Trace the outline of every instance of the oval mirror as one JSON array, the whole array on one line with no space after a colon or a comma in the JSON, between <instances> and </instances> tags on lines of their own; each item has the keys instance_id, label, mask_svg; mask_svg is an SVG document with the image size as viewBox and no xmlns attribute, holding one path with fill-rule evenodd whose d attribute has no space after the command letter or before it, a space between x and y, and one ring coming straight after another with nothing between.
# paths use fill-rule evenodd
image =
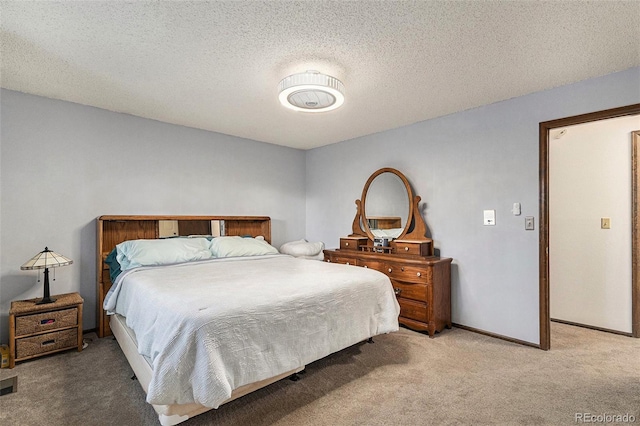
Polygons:
<instances>
[{"instance_id":1,"label":"oval mirror","mask_svg":"<svg viewBox=\"0 0 640 426\"><path fill-rule=\"evenodd\" d=\"M407 233L413 214L412 206L413 195L408 181L404 175L396 169L384 168L373 173L364 187L362 197L362 205L363 227L370 239L379 238L396 239Z\"/></svg>"}]
</instances>

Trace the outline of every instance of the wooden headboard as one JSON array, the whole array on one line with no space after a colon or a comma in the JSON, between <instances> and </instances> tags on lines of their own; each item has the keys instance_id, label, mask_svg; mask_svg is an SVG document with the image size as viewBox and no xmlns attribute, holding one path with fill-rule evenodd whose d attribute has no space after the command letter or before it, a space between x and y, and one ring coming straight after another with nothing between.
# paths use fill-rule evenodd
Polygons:
<instances>
[{"instance_id":1,"label":"wooden headboard","mask_svg":"<svg viewBox=\"0 0 640 426\"><path fill-rule=\"evenodd\" d=\"M192 235L263 236L267 242L271 243L271 225L270 218L265 216L172 216L168 215L136 216L118 215L114 216L101 216L97 218L97 285L98 299L97 316L98 320L97 333L100 338L111 334L107 316L103 309L104 299L112 284L110 280L109 269L104 260L117 244L128 240L143 239L155 239L170 236L185 236Z\"/></svg>"}]
</instances>

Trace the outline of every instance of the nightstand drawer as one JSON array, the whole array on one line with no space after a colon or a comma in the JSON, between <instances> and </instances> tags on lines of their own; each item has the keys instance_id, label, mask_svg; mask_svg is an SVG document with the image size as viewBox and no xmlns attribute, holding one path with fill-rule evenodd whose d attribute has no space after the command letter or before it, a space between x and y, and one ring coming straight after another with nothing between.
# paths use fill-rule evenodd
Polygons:
<instances>
[{"instance_id":1,"label":"nightstand drawer","mask_svg":"<svg viewBox=\"0 0 640 426\"><path fill-rule=\"evenodd\" d=\"M77 325L78 312L77 308L61 310L21 316L17 316L15 320L15 336L22 336L41 332L54 329L59 329Z\"/></svg>"},{"instance_id":2,"label":"nightstand drawer","mask_svg":"<svg viewBox=\"0 0 640 426\"><path fill-rule=\"evenodd\" d=\"M78 331L76 327L72 329L52 332L21 339L16 339L16 359L31 357L62 349L73 348L78 346Z\"/></svg>"}]
</instances>

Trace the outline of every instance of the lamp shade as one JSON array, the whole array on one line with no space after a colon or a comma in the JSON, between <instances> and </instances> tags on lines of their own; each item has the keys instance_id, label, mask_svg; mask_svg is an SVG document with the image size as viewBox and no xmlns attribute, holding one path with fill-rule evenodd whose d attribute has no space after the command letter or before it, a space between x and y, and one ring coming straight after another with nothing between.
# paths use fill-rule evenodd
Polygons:
<instances>
[{"instance_id":1,"label":"lamp shade","mask_svg":"<svg viewBox=\"0 0 640 426\"><path fill-rule=\"evenodd\" d=\"M45 247L45 249L37 254L32 258L26 262L21 266L21 270L28 270L50 268L54 268L69 265L73 263L71 259L52 251Z\"/></svg>"},{"instance_id":2,"label":"lamp shade","mask_svg":"<svg viewBox=\"0 0 640 426\"><path fill-rule=\"evenodd\" d=\"M45 247L43 251L37 254L21 266L22 270L44 269L44 298L35 304L46 304L55 302L56 299L50 297L49 278L49 268L54 268L69 265L73 263L71 259L54 252Z\"/></svg>"}]
</instances>

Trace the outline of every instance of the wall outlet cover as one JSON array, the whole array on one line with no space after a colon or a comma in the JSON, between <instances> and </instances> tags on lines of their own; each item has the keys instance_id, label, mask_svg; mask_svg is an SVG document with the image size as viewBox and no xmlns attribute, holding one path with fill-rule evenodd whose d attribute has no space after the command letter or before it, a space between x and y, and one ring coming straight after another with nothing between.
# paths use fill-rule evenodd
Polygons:
<instances>
[{"instance_id":1,"label":"wall outlet cover","mask_svg":"<svg viewBox=\"0 0 640 426\"><path fill-rule=\"evenodd\" d=\"M528 217L525 217L525 230L534 230L535 228L534 221L534 217L530 216L526 216Z\"/></svg>"}]
</instances>

